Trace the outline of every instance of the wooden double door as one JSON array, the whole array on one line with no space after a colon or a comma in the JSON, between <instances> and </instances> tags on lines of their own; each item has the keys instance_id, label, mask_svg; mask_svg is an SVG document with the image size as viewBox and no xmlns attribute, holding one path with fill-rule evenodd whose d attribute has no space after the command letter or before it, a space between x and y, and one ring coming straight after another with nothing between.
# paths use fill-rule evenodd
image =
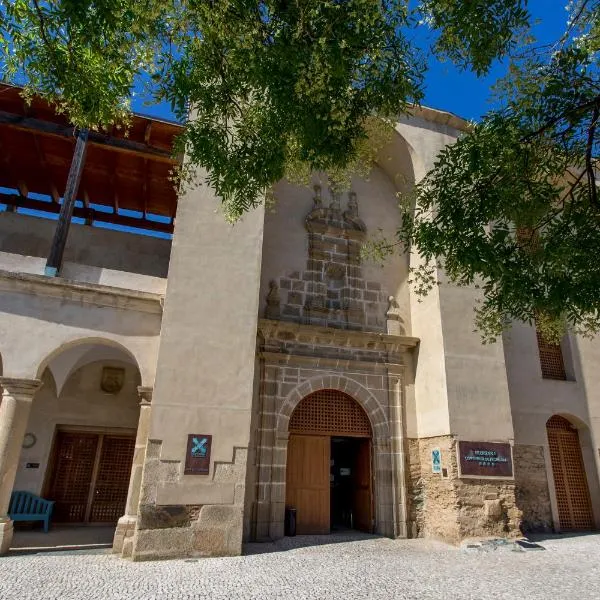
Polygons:
<instances>
[{"instance_id":1,"label":"wooden double door","mask_svg":"<svg viewBox=\"0 0 600 600\"><path fill-rule=\"evenodd\" d=\"M135 436L129 435L62 431L58 431L55 440L51 472L46 496L55 502L53 522L109 524L115 523L124 513L128 490L135 445Z\"/></svg>"},{"instance_id":2,"label":"wooden double door","mask_svg":"<svg viewBox=\"0 0 600 600\"><path fill-rule=\"evenodd\" d=\"M296 508L296 533L301 534L325 534L330 533L332 526L343 517L346 525L362 531L371 532L373 527L371 460L371 440L366 438L335 438L329 435L315 435L291 434L288 443L288 453L286 473L286 505ZM341 442L347 439L349 448L354 448L350 462L344 464L352 465L339 468L332 459L332 445L334 440ZM350 518L344 517L340 512L340 503L350 510ZM343 489L334 487L341 476L344 485Z\"/></svg>"}]
</instances>

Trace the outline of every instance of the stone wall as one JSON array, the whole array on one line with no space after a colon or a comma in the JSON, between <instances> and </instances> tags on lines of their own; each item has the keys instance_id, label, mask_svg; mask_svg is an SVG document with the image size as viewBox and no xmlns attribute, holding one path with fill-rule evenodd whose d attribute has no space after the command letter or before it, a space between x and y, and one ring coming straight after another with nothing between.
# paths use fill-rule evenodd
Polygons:
<instances>
[{"instance_id":1,"label":"stone wall","mask_svg":"<svg viewBox=\"0 0 600 600\"><path fill-rule=\"evenodd\" d=\"M515 502L515 482L511 480L502 480L459 478L456 451L456 440L450 435L408 441L411 455L409 497L411 501L410 509L411 521L415 524L417 536L439 538L452 543L457 543L464 538L493 536L499 537L519 535L520 511ZM440 448L442 455L442 474L433 473L431 465L431 451L435 448ZM415 462L417 455L420 462L419 467Z\"/></svg>"},{"instance_id":2,"label":"stone wall","mask_svg":"<svg viewBox=\"0 0 600 600\"><path fill-rule=\"evenodd\" d=\"M181 461L161 459L162 442L158 440L148 440L136 527L132 550L132 559L136 561L191 556L237 555L241 546L242 531L241 524L244 504L247 449L236 449L234 459L231 463L220 463L215 465L212 483L204 483L205 495L212 491L211 504L201 505L191 503L189 499L198 493L179 493L181 504L164 503L164 491L181 483L183 471Z\"/></svg>"},{"instance_id":3,"label":"stone wall","mask_svg":"<svg viewBox=\"0 0 600 600\"><path fill-rule=\"evenodd\" d=\"M523 514L521 528L523 532L550 532L553 528L553 522L550 498L543 447L534 445L524 445L520 444L514 446L513 453L516 488L516 503Z\"/></svg>"}]
</instances>

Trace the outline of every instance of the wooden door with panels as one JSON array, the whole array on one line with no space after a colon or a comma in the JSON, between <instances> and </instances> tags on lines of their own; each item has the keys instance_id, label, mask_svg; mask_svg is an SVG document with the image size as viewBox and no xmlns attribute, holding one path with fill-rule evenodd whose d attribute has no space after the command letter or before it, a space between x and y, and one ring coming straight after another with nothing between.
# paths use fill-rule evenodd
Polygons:
<instances>
[{"instance_id":1,"label":"wooden door with panels","mask_svg":"<svg viewBox=\"0 0 600 600\"><path fill-rule=\"evenodd\" d=\"M286 505L296 508L296 530L298 534L323 534L331 532L331 437L361 438L355 465L355 471L352 475L354 487L352 501L355 528L371 532L373 525L373 503L371 457L371 427L367 415L356 401L345 393L334 390L323 390L313 393L301 400L290 418L286 474Z\"/></svg>"},{"instance_id":2,"label":"wooden door with panels","mask_svg":"<svg viewBox=\"0 0 600 600\"><path fill-rule=\"evenodd\" d=\"M551 461L560 526L561 530L591 530L595 528L591 500L580 443L578 430L565 418L555 415L547 423L547 430Z\"/></svg>"},{"instance_id":3,"label":"wooden door with panels","mask_svg":"<svg viewBox=\"0 0 600 600\"><path fill-rule=\"evenodd\" d=\"M354 485L353 508L356 529L366 532L372 532L373 525L372 492L371 455L371 439L362 439L359 444L356 462L356 468L354 478Z\"/></svg>"},{"instance_id":4,"label":"wooden door with panels","mask_svg":"<svg viewBox=\"0 0 600 600\"><path fill-rule=\"evenodd\" d=\"M329 533L330 527L329 517L330 497L330 436L298 435L291 434L288 443L288 453L286 491L286 501L289 506L294 506L297 510L297 519L296 530L298 534L322 534Z\"/></svg>"},{"instance_id":5,"label":"wooden door with panels","mask_svg":"<svg viewBox=\"0 0 600 600\"><path fill-rule=\"evenodd\" d=\"M135 436L123 434L111 434L75 431L58 431L56 436L48 490L46 496L55 502L53 522L75 523L114 524L124 513L128 490L135 445Z\"/></svg>"}]
</instances>

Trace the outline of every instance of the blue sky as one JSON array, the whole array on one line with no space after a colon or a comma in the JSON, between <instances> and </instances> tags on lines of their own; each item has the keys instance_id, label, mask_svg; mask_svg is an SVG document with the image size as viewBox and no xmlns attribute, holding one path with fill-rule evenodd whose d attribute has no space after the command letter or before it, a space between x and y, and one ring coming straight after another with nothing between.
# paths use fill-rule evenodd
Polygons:
<instances>
[{"instance_id":1,"label":"blue sky","mask_svg":"<svg viewBox=\"0 0 600 600\"><path fill-rule=\"evenodd\" d=\"M481 79L470 73L460 72L450 63L442 63L432 58L429 62L429 69L426 79L426 96L422 104L451 112L468 119L476 120L490 108L490 87L497 79L505 74L506 64L497 62L488 76ZM530 0L528 4L534 23L533 33L540 43L554 42L565 30L567 12L565 8L566 0ZM140 98L136 98L133 103L134 111L154 116L171 119L173 118L168 106L144 106ZM429 42L428 35L420 33L414 41L423 48L427 47Z\"/></svg>"}]
</instances>

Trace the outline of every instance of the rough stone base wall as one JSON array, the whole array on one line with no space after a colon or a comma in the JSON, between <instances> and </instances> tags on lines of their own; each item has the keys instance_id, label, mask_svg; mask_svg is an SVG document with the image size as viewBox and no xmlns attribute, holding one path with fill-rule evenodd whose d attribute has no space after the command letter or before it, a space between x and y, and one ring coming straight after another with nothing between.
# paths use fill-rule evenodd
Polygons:
<instances>
[{"instance_id":1,"label":"rough stone base wall","mask_svg":"<svg viewBox=\"0 0 600 600\"><path fill-rule=\"evenodd\" d=\"M182 466L180 461L164 460L160 458L162 444L161 440L148 440L136 527L132 542L131 557L134 561L184 557L237 555L241 554L247 450L242 448L234 448L234 460L230 463L215 463L213 467L212 483L215 488L221 488L224 499L230 493L230 502L218 504L192 505L158 505L158 494L160 486L181 482Z\"/></svg>"},{"instance_id":2,"label":"rough stone base wall","mask_svg":"<svg viewBox=\"0 0 600 600\"><path fill-rule=\"evenodd\" d=\"M495 536L499 537L519 535L520 511L515 502L515 482L511 480L459 479L456 452L456 441L451 435L430 438L409 440L410 471L409 514L418 536L439 538L452 543L457 543L466 538ZM442 474L432 473L431 452L434 448L440 448L442 455Z\"/></svg>"},{"instance_id":3,"label":"rough stone base wall","mask_svg":"<svg viewBox=\"0 0 600 600\"><path fill-rule=\"evenodd\" d=\"M553 530L553 523L549 491L543 447L532 445L515 445L513 449L516 489L516 503L523 514L521 528L524 533L531 532L549 532Z\"/></svg>"}]
</instances>

